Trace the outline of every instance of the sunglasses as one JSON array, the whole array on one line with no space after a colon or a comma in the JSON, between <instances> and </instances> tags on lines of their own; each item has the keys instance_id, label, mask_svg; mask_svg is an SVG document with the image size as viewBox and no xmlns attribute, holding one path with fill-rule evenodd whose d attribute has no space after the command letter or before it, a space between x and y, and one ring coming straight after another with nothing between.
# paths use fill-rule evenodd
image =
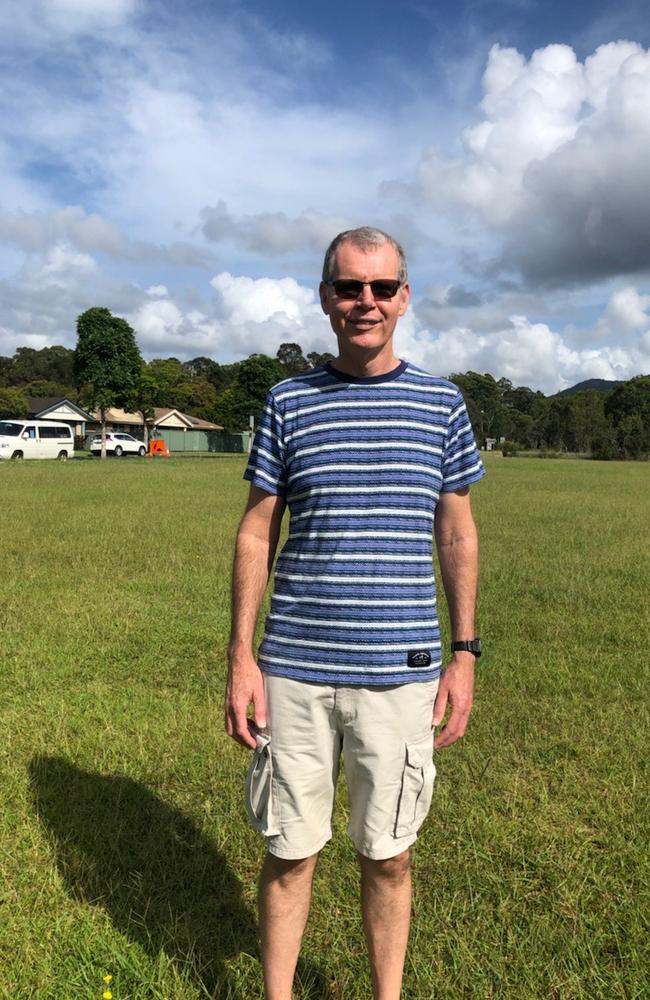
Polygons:
<instances>
[{"instance_id":1,"label":"sunglasses","mask_svg":"<svg viewBox=\"0 0 650 1000\"><path fill-rule=\"evenodd\" d=\"M337 297L346 300L356 300L362 293L366 285L370 287L373 298L378 301L385 301L393 298L403 283L396 279L377 279L367 282L355 279L335 279L325 283L333 288Z\"/></svg>"}]
</instances>

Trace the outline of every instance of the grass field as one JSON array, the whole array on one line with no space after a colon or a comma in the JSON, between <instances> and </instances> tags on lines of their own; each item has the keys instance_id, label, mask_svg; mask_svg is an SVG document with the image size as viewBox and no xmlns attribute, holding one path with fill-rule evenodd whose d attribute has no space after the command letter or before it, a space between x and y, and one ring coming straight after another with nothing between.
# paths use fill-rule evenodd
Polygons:
<instances>
[{"instance_id":1,"label":"grass field","mask_svg":"<svg viewBox=\"0 0 650 1000\"><path fill-rule=\"evenodd\" d=\"M263 846L247 825L241 796L246 754L223 735L221 706L229 612L229 568L236 524L245 498L241 456L209 460L1 464L1 784L0 996L9 1000L98 1000L109 984L114 1000L188 1000L262 997L253 886ZM403 993L407 999L625 1000L650 997L648 941L648 668L649 464L488 459L490 475L472 493L483 546L479 624L486 652L477 671L477 703L465 741L437 755L438 777L432 810L416 851L414 919ZM299 1000L367 1000L371 994L358 911L356 862L345 834L345 802L341 798L334 841L323 851L296 989Z\"/></svg>"}]
</instances>

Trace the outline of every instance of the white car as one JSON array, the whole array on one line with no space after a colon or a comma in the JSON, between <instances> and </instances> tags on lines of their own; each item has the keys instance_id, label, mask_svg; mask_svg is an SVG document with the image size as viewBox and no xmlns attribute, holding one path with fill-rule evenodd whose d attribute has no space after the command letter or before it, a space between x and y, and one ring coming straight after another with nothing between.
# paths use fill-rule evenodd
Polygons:
<instances>
[{"instance_id":1,"label":"white car","mask_svg":"<svg viewBox=\"0 0 650 1000\"><path fill-rule=\"evenodd\" d=\"M107 454L111 454L117 457L128 454L132 454L144 457L146 453L144 443L131 435L123 432L106 432L106 448ZM90 449L92 455L100 455L102 443L101 435L93 438Z\"/></svg>"}]
</instances>

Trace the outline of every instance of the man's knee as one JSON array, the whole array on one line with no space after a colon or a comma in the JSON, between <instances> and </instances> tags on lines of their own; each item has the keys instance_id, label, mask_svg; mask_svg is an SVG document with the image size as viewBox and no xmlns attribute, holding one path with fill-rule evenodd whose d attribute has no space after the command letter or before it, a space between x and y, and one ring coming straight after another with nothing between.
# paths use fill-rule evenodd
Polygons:
<instances>
[{"instance_id":1,"label":"man's knee","mask_svg":"<svg viewBox=\"0 0 650 1000\"><path fill-rule=\"evenodd\" d=\"M371 859L359 854L359 860L363 876L374 881L398 885L410 876L411 862L411 851L408 849L391 858L380 860Z\"/></svg>"},{"instance_id":2,"label":"man's knee","mask_svg":"<svg viewBox=\"0 0 650 1000\"><path fill-rule=\"evenodd\" d=\"M268 852L264 862L264 873L267 881L274 881L282 888L287 888L294 884L312 876L318 859L318 853L302 859L286 859L280 858Z\"/></svg>"}]
</instances>

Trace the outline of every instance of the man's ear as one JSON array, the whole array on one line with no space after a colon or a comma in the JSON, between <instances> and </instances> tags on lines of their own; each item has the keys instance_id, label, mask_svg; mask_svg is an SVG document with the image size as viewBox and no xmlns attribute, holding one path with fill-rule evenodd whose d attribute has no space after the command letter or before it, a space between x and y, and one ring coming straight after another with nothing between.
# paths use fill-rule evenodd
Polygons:
<instances>
[{"instance_id":1,"label":"man's ear","mask_svg":"<svg viewBox=\"0 0 650 1000\"><path fill-rule=\"evenodd\" d=\"M320 301L323 312L327 315L329 315L329 310L328 287L324 281L321 281L319 287L319 293Z\"/></svg>"},{"instance_id":2,"label":"man's ear","mask_svg":"<svg viewBox=\"0 0 650 1000\"><path fill-rule=\"evenodd\" d=\"M401 300L398 315L401 317L406 313L410 299L410 285L406 282L401 289Z\"/></svg>"}]
</instances>

